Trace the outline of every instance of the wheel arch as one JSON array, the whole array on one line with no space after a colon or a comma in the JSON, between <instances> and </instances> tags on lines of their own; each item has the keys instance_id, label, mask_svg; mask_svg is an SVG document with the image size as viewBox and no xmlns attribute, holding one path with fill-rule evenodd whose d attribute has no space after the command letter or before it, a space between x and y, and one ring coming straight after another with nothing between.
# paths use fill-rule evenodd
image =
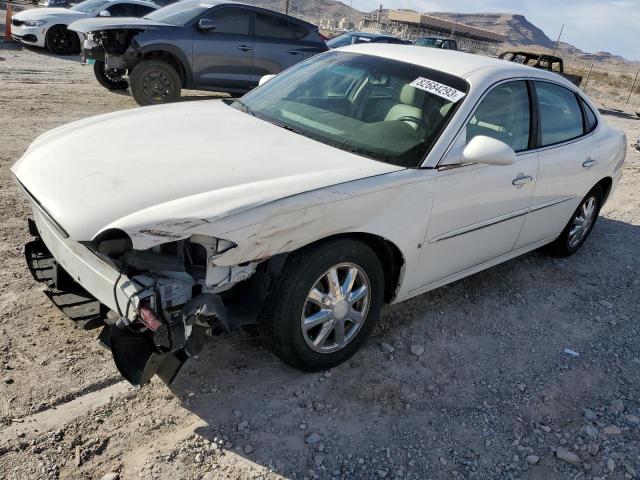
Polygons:
<instances>
[{"instance_id":1,"label":"wheel arch","mask_svg":"<svg viewBox=\"0 0 640 480\"><path fill-rule=\"evenodd\" d=\"M613 179L611 177L607 176L607 177L602 178L596 185L600 186L603 190L604 196L603 201L603 205L605 201L606 202L611 191L613 183Z\"/></svg>"},{"instance_id":2,"label":"wheel arch","mask_svg":"<svg viewBox=\"0 0 640 480\"><path fill-rule=\"evenodd\" d=\"M183 53L175 47L170 45L159 45L155 44L144 48L141 51L140 61L151 59L157 59L165 61L175 68L179 75L182 81L182 87L185 88L191 84L192 72L189 63Z\"/></svg>"}]
</instances>

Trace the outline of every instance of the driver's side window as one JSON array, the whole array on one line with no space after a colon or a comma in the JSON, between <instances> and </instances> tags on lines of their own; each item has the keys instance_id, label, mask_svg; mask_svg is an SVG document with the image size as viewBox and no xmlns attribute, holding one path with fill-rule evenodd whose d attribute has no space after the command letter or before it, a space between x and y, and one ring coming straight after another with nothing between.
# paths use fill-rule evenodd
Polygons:
<instances>
[{"instance_id":1,"label":"driver's side window","mask_svg":"<svg viewBox=\"0 0 640 480\"><path fill-rule=\"evenodd\" d=\"M529 145L530 117L529 96L526 81L514 81L499 85L489 92L483 99L472 116L466 127L467 143L476 136L482 135L497 139L512 147L516 152L526 150Z\"/></svg>"},{"instance_id":2,"label":"driver's side window","mask_svg":"<svg viewBox=\"0 0 640 480\"><path fill-rule=\"evenodd\" d=\"M250 17L251 13L247 10L239 8L217 8L205 16L204 18L210 19L214 24L216 28L211 32L219 34L244 35L249 35L250 23Z\"/></svg>"}]
</instances>

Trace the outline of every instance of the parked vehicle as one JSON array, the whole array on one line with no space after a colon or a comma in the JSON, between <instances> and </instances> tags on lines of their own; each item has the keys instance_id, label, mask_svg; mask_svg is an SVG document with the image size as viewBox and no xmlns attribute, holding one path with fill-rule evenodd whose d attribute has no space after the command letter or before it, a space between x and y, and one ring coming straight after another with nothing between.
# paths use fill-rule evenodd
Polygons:
<instances>
[{"instance_id":1,"label":"parked vehicle","mask_svg":"<svg viewBox=\"0 0 640 480\"><path fill-rule=\"evenodd\" d=\"M141 19L93 19L76 22L69 28L87 35L82 56L90 63L95 62L96 77L101 84L112 91L129 88L139 106L170 102L180 98L181 88L223 91L235 94L245 93L256 85L262 76L277 73L301 61L327 49L317 27L301 20L272 11L239 3L231 3L212 0L185 0L159 10Z\"/></svg>"},{"instance_id":2,"label":"parked vehicle","mask_svg":"<svg viewBox=\"0 0 640 480\"><path fill-rule=\"evenodd\" d=\"M332 49L338 48L354 44L367 43L379 43L402 44L410 44L411 42L406 41L394 36L379 33L359 32L346 32L330 39L326 42L328 47Z\"/></svg>"},{"instance_id":3,"label":"parked vehicle","mask_svg":"<svg viewBox=\"0 0 640 480\"><path fill-rule=\"evenodd\" d=\"M570 74L564 72L564 66L562 58L556 56L531 52L513 51L507 51L500 54L498 58L544 70L554 72L566 78L579 88L583 77L582 76Z\"/></svg>"},{"instance_id":4,"label":"parked vehicle","mask_svg":"<svg viewBox=\"0 0 640 480\"><path fill-rule=\"evenodd\" d=\"M414 43L414 45L419 46L452 50L458 50L457 41L453 39L446 39L435 37L424 37L417 39Z\"/></svg>"},{"instance_id":5,"label":"parked vehicle","mask_svg":"<svg viewBox=\"0 0 640 480\"><path fill-rule=\"evenodd\" d=\"M35 8L22 11L12 16L12 38L25 44L41 47L45 47L54 54L63 55L71 55L80 51L80 37L67 28L70 23L83 18L98 17L138 17L143 16L159 8L156 4L142 0L86 0L68 9L64 8Z\"/></svg>"},{"instance_id":6,"label":"parked vehicle","mask_svg":"<svg viewBox=\"0 0 640 480\"><path fill-rule=\"evenodd\" d=\"M354 45L310 58L269 80L239 100L190 102L112 113L64 125L37 138L11 170L34 208L29 230L37 238L24 248L35 279L48 283L50 299L72 318L84 324L107 322L103 334L123 375L136 385L156 374L170 382L184 361L199 352L205 333L218 333L256 322L276 355L304 372L330 368L353 356L373 329L384 303L397 303L546 245L555 255L573 255L585 242L603 205L619 181L627 148L624 133L606 124L585 94L558 75L480 56L402 45Z\"/></svg>"}]
</instances>

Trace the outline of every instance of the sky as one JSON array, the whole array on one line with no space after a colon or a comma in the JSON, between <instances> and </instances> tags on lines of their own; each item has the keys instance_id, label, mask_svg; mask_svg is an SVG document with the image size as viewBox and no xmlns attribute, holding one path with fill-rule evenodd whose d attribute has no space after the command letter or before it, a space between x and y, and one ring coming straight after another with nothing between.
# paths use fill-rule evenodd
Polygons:
<instances>
[{"instance_id":1,"label":"sky","mask_svg":"<svg viewBox=\"0 0 640 480\"><path fill-rule=\"evenodd\" d=\"M384 8L408 8L422 13L431 11L467 13L494 13L499 12L523 14L528 20L541 29L552 39L556 39L563 23L565 24L561 40L569 43L587 52L605 51L623 56L632 60L640 60L640 0L585 0L577 1L555 0L520 0L516 2L504 0L379 0L342 0L346 5L352 1L353 7L365 12L377 9L382 2Z\"/></svg>"}]
</instances>

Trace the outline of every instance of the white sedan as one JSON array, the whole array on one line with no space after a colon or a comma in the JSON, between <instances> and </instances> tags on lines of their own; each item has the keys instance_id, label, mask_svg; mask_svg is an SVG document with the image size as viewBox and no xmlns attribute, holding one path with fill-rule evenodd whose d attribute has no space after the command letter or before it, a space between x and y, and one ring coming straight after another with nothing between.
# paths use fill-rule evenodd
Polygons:
<instances>
[{"instance_id":1,"label":"white sedan","mask_svg":"<svg viewBox=\"0 0 640 480\"><path fill-rule=\"evenodd\" d=\"M204 334L227 331L249 323L258 323L274 353L292 366L307 371L330 368L349 358L360 348L378 320L383 305L397 303L546 245L554 255L572 255L583 245L621 175L627 143L622 132L606 124L585 94L557 74L502 61L464 53L397 45L355 45L316 56L285 71L238 100L191 102L112 113L63 126L39 137L11 169L33 206L32 234L38 238L25 249L36 278L48 283L52 300L76 320L103 322L118 369L133 383L145 383L155 372L169 382L185 359L197 353Z\"/></svg>"},{"instance_id":2,"label":"white sedan","mask_svg":"<svg viewBox=\"0 0 640 480\"><path fill-rule=\"evenodd\" d=\"M149 1L139 0L86 0L70 8L37 8L25 10L13 15L11 22L11 30L12 38L25 44L40 47L45 47L54 54L68 55L80 52L80 38L78 34L67 29L68 25L77 20L99 16L108 17L142 17L161 7Z\"/></svg>"}]
</instances>

